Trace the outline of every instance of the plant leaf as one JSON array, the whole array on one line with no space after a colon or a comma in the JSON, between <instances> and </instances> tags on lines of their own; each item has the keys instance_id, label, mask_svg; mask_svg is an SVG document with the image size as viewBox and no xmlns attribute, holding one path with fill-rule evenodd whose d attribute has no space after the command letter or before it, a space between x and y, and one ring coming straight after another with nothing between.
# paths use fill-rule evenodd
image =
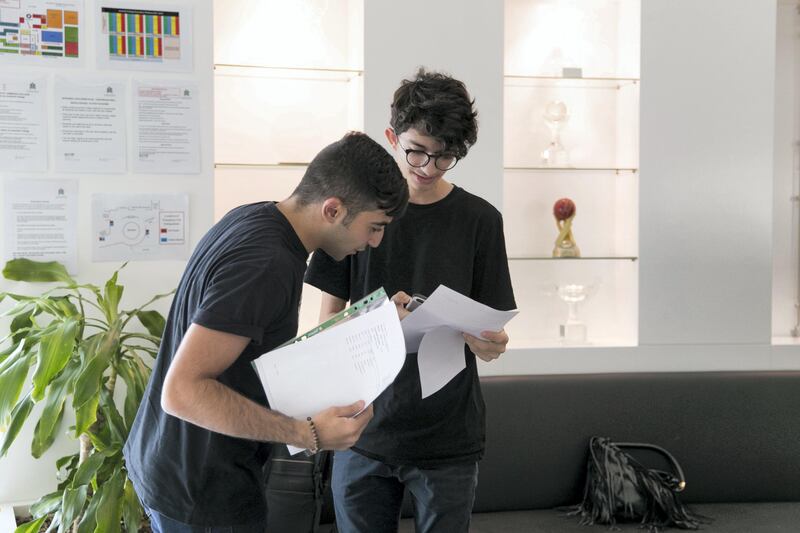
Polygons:
<instances>
[{"instance_id":1,"label":"plant leaf","mask_svg":"<svg viewBox=\"0 0 800 533\"><path fill-rule=\"evenodd\" d=\"M162 314L154 310L149 310L147 311L136 311L134 312L137 318L150 334L156 337L161 337L165 328L166 321Z\"/></svg>"},{"instance_id":2,"label":"plant leaf","mask_svg":"<svg viewBox=\"0 0 800 533\"><path fill-rule=\"evenodd\" d=\"M63 492L61 491L55 491L43 496L33 504L31 505L30 510L31 515L35 518L37 518L51 514L60 508Z\"/></svg>"},{"instance_id":3,"label":"plant leaf","mask_svg":"<svg viewBox=\"0 0 800 533\"><path fill-rule=\"evenodd\" d=\"M126 385L126 394L124 402L124 411L126 431L131 428L135 418L144 393L144 387L140 376L138 367L131 361L123 360L118 368L119 373Z\"/></svg>"},{"instance_id":4,"label":"plant leaf","mask_svg":"<svg viewBox=\"0 0 800 533\"><path fill-rule=\"evenodd\" d=\"M143 509L135 492L131 480L126 477L123 493L123 521L128 533L138 533L142 521Z\"/></svg>"},{"instance_id":5,"label":"plant leaf","mask_svg":"<svg viewBox=\"0 0 800 533\"><path fill-rule=\"evenodd\" d=\"M99 401L99 392L75 410L76 421L74 438L79 438L81 434L86 433L91 425L97 420L97 412Z\"/></svg>"},{"instance_id":6,"label":"plant leaf","mask_svg":"<svg viewBox=\"0 0 800 533\"><path fill-rule=\"evenodd\" d=\"M32 395L35 401L40 401L44 396L45 389L51 381L67 364L72 354L76 344L76 334L78 330L79 322L76 318L67 318L51 333L43 337L39 344L37 367L33 377L33 391Z\"/></svg>"},{"instance_id":7,"label":"plant leaf","mask_svg":"<svg viewBox=\"0 0 800 533\"><path fill-rule=\"evenodd\" d=\"M88 490L88 486L84 485L77 488L67 488L63 493L63 497L61 509L62 516L61 525L58 530L63 532L65 528L69 529L75 519L79 517L86 501Z\"/></svg>"},{"instance_id":8,"label":"plant leaf","mask_svg":"<svg viewBox=\"0 0 800 533\"><path fill-rule=\"evenodd\" d=\"M46 517L44 516L40 518L31 522L29 522L20 526L15 529L14 533L38 533Z\"/></svg>"},{"instance_id":9,"label":"plant leaf","mask_svg":"<svg viewBox=\"0 0 800 533\"><path fill-rule=\"evenodd\" d=\"M117 470L103 487L101 500L97 507L96 516L97 525L95 531L97 533L112 533L120 531L120 522L122 517L123 487L125 476L121 470Z\"/></svg>"},{"instance_id":10,"label":"plant leaf","mask_svg":"<svg viewBox=\"0 0 800 533\"><path fill-rule=\"evenodd\" d=\"M105 460L106 456L100 453L93 453L79 466L76 474L72 482L72 487L77 487L83 485L88 485L98 470Z\"/></svg>"},{"instance_id":11,"label":"plant leaf","mask_svg":"<svg viewBox=\"0 0 800 533\"><path fill-rule=\"evenodd\" d=\"M105 312L106 317L109 323L110 323L117 319L119 312L119 305L124 289L122 285L117 284L118 272L120 271L116 271L106 283L104 288L103 297L99 301Z\"/></svg>"},{"instance_id":12,"label":"plant leaf","mask_svg":"<svg viewBox=\"0 0 800 533\"><path fill-rule=\"evenodd\" d=\"M127 431L123 420L109 391L104 386L100 393L100 406L108 432L103 431L104 440L107 435L109 439L106 449L102 450L106 455L111 455L121 450L127 437Z\"/></svg>"},{"instance_id":13,"label":"plant leaf","mask_svg":"<svg viewBox=\"0 0 800 533\"><path fill-rule=\"evenodd\" d=\"M65 400L71 383L78 369L78 363L67 365L61 374L53 381L49 387L42 414L35 428L32 446L32 457L39 458L51 446L54 441L63 416Z\"/></svg>"},{"instance_id":14,"label":"plant leaf","mask_svg":"<svg viewBox=\"0 0 800 533\"><path fill-rule=\"evenodd\" d=\"M76 285L75 280L70 277L66 269L61 263L55 262L43 262L35 261L23 258L8 260L3 271L3 276L7 279L18 281L35 282L64 282L70 285Z\"/></svg>"},{"instance_id":15,"label":"plant leaf","mask_svg":"<svg viewBox=\"0 0 800 533\"><path fill-rule=\"evenodd\" d=\"M102 496L103 486L101 485L98 489L89 499L89 503L79 524L78 529L78 533L93 533L96 528L96 514L97 508Z\"/></svg>"},{"instance_id":16,"label":"plant leaf","mask_svg":"<svg viewBox=\"0 0 800 533\"><path fill-rule=\"evenodd\" d=\"M112 351L116 350L117 346L109 332L104 332L91 338L85 345L85 362L76 380L73 401L73 405L79 409L84 403L98 394L101 386L101 378L110 363ZM110 337L113 342L108 342Z\"/></svg>"},{"instance_id":17,"label":"plant leaf","mask_svg":"<svg viewBox=\"0 0 800 533\"><path fill-rule=\"evenodd\" d=\"M7 431L6 436L0 449L0 458L5 455L17 436L24 423L30 414L34 403L29 394L14 408L11 414L11 422Z\"/></svg>"},{"instance_id":18,"label":"plant leaf","mask_svg":"<svg viewBox=\"0 0 800 533\"><path fill-rule=\"evenodd\" d=\"M16 361L5 368L0 375L0 425L2 425L7 418L9 413L17 401L20 395L29 370L31 358L29 353L23 353ZM23 346L21 341L20 346Z\"/></svg>"}]
</instances>

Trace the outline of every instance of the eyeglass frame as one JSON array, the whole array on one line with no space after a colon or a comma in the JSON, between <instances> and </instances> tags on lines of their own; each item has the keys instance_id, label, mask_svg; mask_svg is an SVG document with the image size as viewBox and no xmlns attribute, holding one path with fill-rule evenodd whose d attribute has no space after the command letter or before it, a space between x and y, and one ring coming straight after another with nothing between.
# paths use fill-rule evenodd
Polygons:
<instances>
[{"instance_id":1,"label":"eyeglass frame","mask_svg":"<svg viewBox=\"0 0 800 533\"><path fill-rule=\"evenodd\" d=\"M400 142L398 134L392 130L394 132L397 142L400 147L406 154L406 160L409 165L415 168L422 168L428 165L432 158L434 161L434 166L441 171L448 171L455 167L461 158L454 154L449 154L448 157L455 157L454 163L450 167L443 169L438 166L438 159L445 156L445 154L430 154L423 150L415 149L406 149ZM423 164L419 165L413 164L409 159L409 155L414 152L424 154L427 158Z\"/></svg>"}]
</instances>

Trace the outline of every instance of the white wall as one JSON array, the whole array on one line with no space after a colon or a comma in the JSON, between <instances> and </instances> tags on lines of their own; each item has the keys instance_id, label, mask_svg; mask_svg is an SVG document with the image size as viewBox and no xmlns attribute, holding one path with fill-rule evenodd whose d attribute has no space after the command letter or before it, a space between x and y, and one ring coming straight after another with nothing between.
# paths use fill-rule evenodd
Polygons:
<instances>
[{"instance_id":1,"label":"white wall","mask_svg":"<svg viewBox=\"0 0 800 533\"><path fill-rule=\"evenodd\" d=\"M90 241L91 227L90 210L91 194L99 192L142 193L167 193L188 192L190 196L189 237L193 246L211 225L213 212L213 115L205 111L200 120L201 138L202 170L199 175L139 175L131 173L113 175L57 173L53 171L52 158L47 173L0 172L0 179L8 177L32 179L53 178L77 179L79 183L79 219L78 224L79 282L103 283L120 264L114 263L92 263ZM80 45L84 61L81 68L60 68L48 61L43 67L1 66L11 72L41 73L48 76L48 89L51 95L54 75L85 79L97 77L125 81L129 97L132 79L151 80L193 80L199 85L199 109L213 110L212 49L212 19L211 0L170 0L169 5L188 4L193 5L194 45L194 72L190 74L175 74L152 72L100 71L95 66L96 53L94 35L95 22L94 0L86 0L84 7L83 22L86 26ZM38 418L35 411L28 420L28 426L19 436L6 457L0 460L0 502L27 503L56 488L54 463L57 458L77 451L77 444L65 437L57 440L52 449L39 461L32 460L29 452L33 429ZM142 304L155 294L169 291L176 286L185 265L185 261L142 261L130 263L120 275L119 282L126 287L121 307L130 308ZM40 286L29 286L0 279L0 289L28 293L41 290ZM47 99L49 130L53 132L54 116L52 98ZM126 117L128 143L131 148L133 117L129 111ZM166 301L158 310L165 313L168 309ZM69 420L61 427L66 434Z\"/></svg>"},{"instance_id":2,"label":"white wall","mask_svg":"<svg viewBox=\"0 0 800 533\"><path fill-rule=\"evenodd\" d=\"M419 66L446 72L463 81L476 101L479 125L478 141L467 158L448 173L448 179L489 201L502 210L502 161L503 1L455 0L438 1L410 0L400 3L388 0L369 0L365 3L365 48L364 65L365 133L388 146L383 133L389 124L391 97L402 79L412 78Z\"/></svg>"},{"instance_id":3,"label":"white wall","mask_svg":"<svg viewBox=\"0 0 800 533\"><path fill-rule=\"evenodd\" d=\"M513 350L495 363L480 365L482 374L777 369L800 369L800 350L795 346L771 346L773 147L776 20L776 2L743 0L646 0L642 2L641 92L639 346L623 348Z\"/></svg>"}]
</instances>

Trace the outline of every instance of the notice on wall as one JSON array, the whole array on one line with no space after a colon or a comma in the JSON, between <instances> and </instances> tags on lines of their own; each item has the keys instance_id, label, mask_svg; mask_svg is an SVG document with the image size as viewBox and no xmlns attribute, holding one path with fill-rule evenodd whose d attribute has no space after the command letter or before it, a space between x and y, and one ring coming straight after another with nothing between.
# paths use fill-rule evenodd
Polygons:
<instances>
[{"instance_id":1,"label":"notice on wall","mask_svg":"<svg viewBox=\"0 0 800 533\"><path fill-rule=\"evenodd\" d=\"M191 7L184 5L169 6L138 1L134 2L100 1L97 5L97 63L99 68L107 69L143 70L181 72L191 72L193 68L192 19Z\"/></svg>"},{"instance_id":2,"label":"notice on wall","mask_svg":"<svg viewBox=\"0 0 800 533\"><path fill-rule=\"evenodd\" d=\"M133 169L135 173L170 173L193 174L201 171L198 96L197 86L193 84L162 84L144 83L133 81L134 144Z\"/></svg>"},{"instance_id":3,"label":"notice on wall","mask_svg":"<svg viewBox=\"0 0 800 533\"><path fill-rule=\"evenodd\" d=\"M188 194L119 194L104 193L92 195L92 261L168 260L181 260L189 257L189 249L188 228L189 204Z\"/></svg>"},{"instance_id":4,"label":"notice on wall","mask_svg":"<svg viewBox=\"0 0 800 533\"><path fill-rule=\"evenodd\" d=\"M82 51L80 40L82 31L83 17L81 0L0 0L0 63L47 64L62 66L79 65Z\"/></svg>"},{"instance_id":5,"label":"notice on wall","mask_svg":"<svg viewBox=\"0 0 800 533\"><path fill-rule=\"evenodd\" d=\"M121 173L126 171L126 149L124 99L124 84L117 82L94 84L73 83L63 79L57 79L54 88L55 111L55 144L54 165L56 170L68 172L113 173Z\"/></svg>"},{"instance_id":6,"label":"notice on wall","mask_svg":"<svg viewBox=\"0 0 800 533\"><path fill-rule=\"evenodd\" d=\"M45 77L13 78L0 76L0 171L47 171L46 123L45 98L46 90Z\"/></svg>"},{"instance_id":7,"label":"notice on wall","mask_svg":"<svg viewBox=\"0 0 800 533\"><path fill-rule=\"evenodd\" d=\"M7 179L4 183L4 224L5 260L17 258L26 258L38 261L57 261L65 265L70 274L77 274L78 266L77 247L78 191L78 180Z\"/></svg>"}]
</instances>

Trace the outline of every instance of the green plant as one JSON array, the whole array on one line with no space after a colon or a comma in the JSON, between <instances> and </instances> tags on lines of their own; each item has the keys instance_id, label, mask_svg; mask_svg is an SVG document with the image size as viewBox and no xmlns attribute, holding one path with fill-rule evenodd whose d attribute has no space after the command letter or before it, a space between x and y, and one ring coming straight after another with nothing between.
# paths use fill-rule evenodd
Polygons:
<instances>
[{"instance_id":1,"label":"green plant","mask_svg":"<svg viewBox=\"0 0 800 533\"><path fill-rule=\"evenodd\" d=\"M64 475L57 491L41 497L31 508L33 520L16 528L18 533L38 532L48 517L52 520L47 531L82 533L120 531L123 526L129 533L139 531L143 513L126 471L122 448L134 419L150 373L146 358L155 357L165 324L164 317L156 311L143 309L154 302L173 293L156 295L141 307L126 311L118 309L124 288L117 283L118 269L102 288L91 284L78 284L60 263L15 259L6 264L2 275L9 280L32 282L58 282L58 286L33 296L2 292L0 300L10 300L14 304L3 315L11 318L10 332L0 345L0 428L7 432L0 446L0 458L5 455L38 401L45 404L34 431L31 452L37 459L51 446L59 432L68 400L77 422L69 429L80 444L78 453L58 459L56 467ZM125 382L126 393L121 414L113 399L119 377ZM134 317L147 331L131 328ZM23 393L32 366L29 392Z\"/></svg>"}]
</instances>

